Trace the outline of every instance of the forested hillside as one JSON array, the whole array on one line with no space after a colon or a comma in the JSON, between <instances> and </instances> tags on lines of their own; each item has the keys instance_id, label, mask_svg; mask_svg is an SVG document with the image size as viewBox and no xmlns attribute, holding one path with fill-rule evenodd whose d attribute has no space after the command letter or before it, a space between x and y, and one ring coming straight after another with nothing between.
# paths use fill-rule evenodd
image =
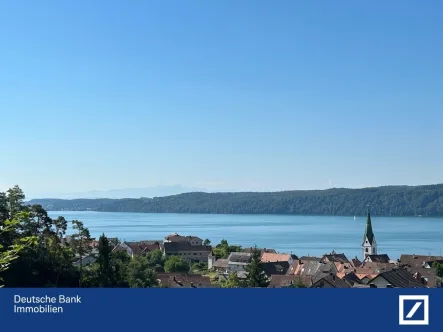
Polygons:
<instances>
[{"instance_id":1,"label":"forested hillside","mask_svg":"<svg viewBox=\"0 0 443 332\"><path fill-rule=\"evenodd\" d=\"M405 216L443 216L443 184L438 185L418 186L392 186L358 189L333 189L323 190L275 192L207 193L197 192L157 198L123 199L82 199L68 200L46 199L32 200L29 204L41 204L45 209L57 211L62 210L116 212L178 213L248 214L290 214L313 215L360 215L364 213L368 204L370 204L372 213L376 215Z\"/></svg>"}]
</instances>

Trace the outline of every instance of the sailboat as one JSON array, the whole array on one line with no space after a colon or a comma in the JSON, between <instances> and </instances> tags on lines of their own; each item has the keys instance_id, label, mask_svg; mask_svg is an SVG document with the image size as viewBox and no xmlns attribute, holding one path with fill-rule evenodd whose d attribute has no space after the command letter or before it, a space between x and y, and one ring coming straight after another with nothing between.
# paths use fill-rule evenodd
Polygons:
<instances>
[{"instance_id":1,"label":"sailboat","mask_svg":"<svg viewBox=\"0 0 443 332\"><path fill-rule=\"evenodd\" d=\"M356 220L356 216L354 216L354 220Z\"/></svg>"}]
</instances>

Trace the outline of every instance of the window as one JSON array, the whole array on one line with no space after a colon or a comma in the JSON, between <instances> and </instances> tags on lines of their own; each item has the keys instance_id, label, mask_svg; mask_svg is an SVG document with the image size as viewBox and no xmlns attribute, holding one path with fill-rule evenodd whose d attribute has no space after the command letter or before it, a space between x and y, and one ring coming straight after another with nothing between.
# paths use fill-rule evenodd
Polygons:
<instances>
[{"instance_id":1,"label":"window","mask_svg":"<svg viewBox=\"0 0 443 332\"><path fill-rule=\"evenodd\" d=\"M196 253L192 254L195 256L198 254Z\"/></svg>"},{"instance_id":2,"label":"window","mask_svg":"<svg viewBox=\"0 0 443 332\"><path fill-rule=\"evenodd\" d=\"M367 253L369 251L367 247L365 250Z\"/></svg>"}]
</instances>

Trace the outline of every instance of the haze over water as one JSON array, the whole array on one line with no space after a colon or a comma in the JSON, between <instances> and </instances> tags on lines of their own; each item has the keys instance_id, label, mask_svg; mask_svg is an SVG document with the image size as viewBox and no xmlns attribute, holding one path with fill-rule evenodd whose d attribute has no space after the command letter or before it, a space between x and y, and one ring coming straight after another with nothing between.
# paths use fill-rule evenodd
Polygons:
<instances>
[{"instance_id":1,"label":"haze over water","mask_svg":"<svg viewBox=\"0 0 443 332\"><path fill-rule=\"evenodd\" d=\"M239 244L245 247L255 246L275 249L280 252L294 253L299 256L306 255L315 255L320 256L333 250L344 253L350 258L356 256L361 258L361 245L366 220L366 216L357 216L356 220L352 217L328 216L249 215L177 214L123 213L52 211L47 213L52 217L63 216L69 221L76 219L83 221L90 231L92 237L99 237L103 232L109 237L117 237L122 240L130 241L143 240L160 240L170 233L177 232L184 235L192 235L210 239L213 245L219 243L221 239L227 239L230 244ZM372 223L378 246L378 252L388 254L391 259L397 259L403 253L440 255L443 248L443 218L397 217L382 217L372 216Z\"/></svg>"}]
</instances>

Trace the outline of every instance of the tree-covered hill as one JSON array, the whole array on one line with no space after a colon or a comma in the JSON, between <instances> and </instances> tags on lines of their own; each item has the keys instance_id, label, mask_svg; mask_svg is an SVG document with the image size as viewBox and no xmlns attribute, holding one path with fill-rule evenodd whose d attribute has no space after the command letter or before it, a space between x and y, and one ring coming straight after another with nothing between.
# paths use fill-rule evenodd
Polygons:
<instances>
[{"instance_id":1,"label":"tree-covered hill","mask_svg":"<svg viewBox=\"0 0 443 332\"><path fill-rule=\"evenodd\" d=\"M208 193L196 192L156 198L124 199L76 199L72 200L46 199L31 200L29 204L41 204L45 209L57 211L62 210L81 211L126 212L167 213L203 213L226 214L289 214L312 215L360 215L364 213L367 205L371 204L371 211L374 215L407 216L443 216L443 183L438 185L416 186L391 186L357 189L338 189L299 191L269 192Z\"/></svg>"}]
</instances>

